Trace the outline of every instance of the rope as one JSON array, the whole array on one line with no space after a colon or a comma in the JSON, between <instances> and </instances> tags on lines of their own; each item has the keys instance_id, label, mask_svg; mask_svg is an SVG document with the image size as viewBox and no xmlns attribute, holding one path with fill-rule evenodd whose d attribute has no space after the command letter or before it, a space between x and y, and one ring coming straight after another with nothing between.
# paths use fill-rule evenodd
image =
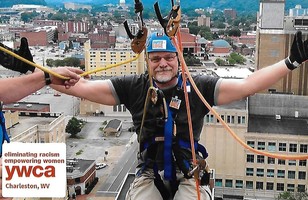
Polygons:
<instances>
[{"instance_id":1,"label":"rope","mask_svg":"<svg viewBox=\"0 0 308 200\"><path fill-rule=\"evenodd\" d=\"M69 78L61 75L45 67L41 66L26 59L13 52L6 49L0 46L0 50L22 61L34 67L38 68L43 71L48 73L56 77L66 80L70 79ZM88 71L81 74L79 75L82 76L82 77L90 74L105 70L113 68L136 60L140 57L140 54L136 54L136 56L130 59L116 64L112 64L108 65L105 67L103 67Z\"/></svg>"},{"instance_id":2,"label":"rope","mask_svg":"<svg viewBox=\"0 0 308 200\"><path fill-rule=\"evenodd\" d=\"M190 106L188 95L187 86L186 84L187 80L186 74L187 68L186 63L182 54L181 47L179 47L179 46L175 38L176 37L173 37L171 38L176 47L178 54L182 56L180 56L180 61L182 69L182 73L183 83L184 93L186 105L187 114L189 130L190 142L191 149L193 162L193 166L195 167L197 166L197 162L196 158L194 142L193 132L191 115ZM199 200L201 199L200 188L199 177L198 170L195 170L194 173L194 177L196 185L197 199ZM180 35L179 29L178 31L178 35ZM181 41L178 42L181 43Z\"/></svg>"},{"instance_id":3,"label":"rope","mask_svg":"<svg viewBox=\"0 0 308 200\"><path fill-rule=\"evenodd\" d=\"M198 96L204 104L213 114L219 121L223 126L231 135L234 139L238 142L246 149L257 154L262 155L269 157L285 160L304 160L308 159L308 155L302 155L304 156L298 155L292 155L276 154L258 150L253 148L248 145L240 138L234 132L229 126L220 116L208 103L202 95L191 76L187 67L186 64L182 66L184 69L189 80L191 85L192 85ZM179 53L179 57L181 61L181 65L182 64L182 60L184 60L184 58L177 44L175 42L177 50L181 53Z\"/></svg>"}]
</instances>

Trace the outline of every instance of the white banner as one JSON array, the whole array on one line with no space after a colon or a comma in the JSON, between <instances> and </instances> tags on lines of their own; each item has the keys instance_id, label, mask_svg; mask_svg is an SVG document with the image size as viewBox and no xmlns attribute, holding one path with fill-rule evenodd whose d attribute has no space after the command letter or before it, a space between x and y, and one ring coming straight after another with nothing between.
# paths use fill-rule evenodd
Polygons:
<instances>
[{"instance_id":1,"label":"white banner","mask_svg":"<svg viewBox=\"0 0 308 200\"><path fill-rule=\"evenodd\" d=\"M66 143L16 143L3 143L2 164L2 195L6 197L65 197L66 193Z\"/></svg>"}]
</instances>

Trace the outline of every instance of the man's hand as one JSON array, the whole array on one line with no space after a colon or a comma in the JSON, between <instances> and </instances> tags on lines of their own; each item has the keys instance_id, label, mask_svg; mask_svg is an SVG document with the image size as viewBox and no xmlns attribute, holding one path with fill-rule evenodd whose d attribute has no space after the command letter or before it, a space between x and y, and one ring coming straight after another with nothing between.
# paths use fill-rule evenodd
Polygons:
<instances>
[{"instance_id":1,"label":"man's hand","mask_svg":"<svg viewBox=\"0 0 308 200\"><path fill-rule=\"evenodd\" d=\"M289 57L285 59L285 62L287 66L290 70L292 70L298 67L299 65L307 60L308 60L308 40L303 41L302 38L302 33L301 31L297 31L294 38L291 48Z\"/></svg>"},{"instance_id":2,"label":"man's hand","mask_svg":"<svg viewBox=\"0 0 308 200\"><path fill-rule=\"evenodd\" d=\"M78 68L68 67L57 67L59 68L55 68L51 70L54 71L54 72L63 76L70 78L71 79L65 80L64 80L55 76L54 77L51 73L51 84L58 85L64 85L67 89L74 85L78 82L80 78L79 74L82 74L84 71Z\"/></svg>"},{"instance_id":3,"label":"man's hand","mask_svg":"<svg viewBox=\"0 0 308 200\"><path fill-rule=\"evenodd\" d=\"M0 51L0 64L6 68L15 71L22 73L26 73L29 71L33 72L35 69L35 67L24 62L2 51ZM28 43L27 39L23 37L24 38L21 38L20 48L18 50L14 50L0 43L1 46L8 50L13 52L26 59L32 62L33 62L33 57L29 49Z\"/></svg>"}]
</instances>

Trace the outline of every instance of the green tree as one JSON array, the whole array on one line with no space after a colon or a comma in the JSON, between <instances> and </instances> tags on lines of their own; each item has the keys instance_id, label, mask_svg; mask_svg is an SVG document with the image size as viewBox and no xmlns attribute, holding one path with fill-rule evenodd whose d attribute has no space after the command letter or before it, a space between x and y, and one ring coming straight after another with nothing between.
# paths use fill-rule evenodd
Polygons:
<instances>
[{"instance_id":1,"label":"green tree","mask_svg":"<svg viewBox=\"0 0 308 200\"><path fill-rule=\"evenodd\" d=\"M234 59L233 60L235 61L234 65L236 63L240 64L244 64L246 61L246 59L241 55L237 53L234 52L232 53L228 56L228 60Z\"/></svg>"},{"instance_id":2,"label":"green tree","mask_svg":"<svg viewBox=\"0 0 308 200\"><path fill-rule=\"evenodd\" d=\"M49 67L53 67L54 65L54 60L52 59L46 59L46 65Z\"/></svg>"},{"instance_id":3,"label":"green tree","mask_svg":"<svg viewBox=\"0 0 308 200\"><path fill-rule=\"evenodd\" d=\"M32 12L25 12L21 14L21 20L25 22L29 22L34 18L40 14L34 11Z\"/></svg>"},{"instance_id":4,"label":"green tree","mask_svg":"<svg viewBox=\"0 0 308 200\"><path fill-rule=\"evenodd\" d=\"M193 55L186 55L188 56L184 56L185 62L187 65L187 66L200 65L201 65L201 61L198 59Z\"/></svg>"},{"instance_id":5,"label":"green tree","mask_svg":"<svg viewBox=\"0 0 308 200\"><path fill-rule=\"evenodd\" d=\"M228 31L228 36L234 36L238 37L241 36L241 31L237 28L233 28Z\"/></svg>"},{"instance_id":6,"label":"green tree","mask_svg":"<svg viewBox=\"0 0 308 200\"><path fill-rule=\"evenodd\" d=\"M68 58L66 58L63 60L66 66L70 66L79 67L80 65L80 60L78 58L70 57Z\"/></svg>"},{"instance_id":7,"label":"green tree","mask_svg":"<svg viewBox=\"0 0 308 200\"><path fill-rule=\"evenodd\" d=\"M226 64L226 63L223 59L219 58L218 57L215 61L215 62L218 66L222 66Z\"/></svg>"},{"instance_id":8,"label":"green tree","mask_svg":"<svg viewBox=\"0 0 308 200\"><path fill-rule=\"evenodd\" d=\"M81 131L82 125L82 121L77 119L78 118L72 117L68 122L67 127L66 125L65 131L70 134L71 134L71 137L76 137L77 134Z\"/></svg>"},{"instance_id":9,"label":"green tree","mask_svg":"<svg viewBox=\"0 0 308 200\"><path fill-rule=\"evenodd\" d=\"M285 191L287 192L280 193L278 197L278 200L306 200L308 199L308 195L307 191L305 192L291 192Z\"/></svg>"}]
</instances>

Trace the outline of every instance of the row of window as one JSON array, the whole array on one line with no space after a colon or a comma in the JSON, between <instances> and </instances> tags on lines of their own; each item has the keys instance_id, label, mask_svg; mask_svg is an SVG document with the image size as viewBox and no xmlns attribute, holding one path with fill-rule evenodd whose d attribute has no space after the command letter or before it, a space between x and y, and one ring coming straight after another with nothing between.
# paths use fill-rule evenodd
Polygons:
<instances>
[{"instance_id":1,"label":"row of window","mask_svg":"<svg viewBox=\"0 0 308 200\"><path fill-rule=\"evenodd\" d=\"M287 162L289 166L307 166L307 160L289 160L276 159L271 157L267 157L267 161L266 160L265 156L261 155L259 155L247 154L246 158L246 162L249 163L254 163L254 162L259 163L263 163L267 162L269 165L279 164L277 165L286 165L286 161ZM277 160L277 162L275 161Z\"/></svg>"},{"instance_id":2,"label":"row of window","mask_svg":"<svg viewBox=\"0 0 308 200\"><path fill-rule=\"evenodd\" d=\"M237 116L237 121L235 120L236 118L236 116L230 115L226 115L226 116L225 118L225 115L220 115L221 118L229 124L246 124L246 116ZM208 123L214 123L215 119L214 115L210 114L207 114L205 117L205 122ZM216 123L219 123L219 121L220 120L216 119ZM224 119L226 118L226 120Z\"/></svg>"},{"instance_id":3,"label":"row of window","mask_svg":"<svg viewBox=\"0 0 308 200\"><path fill-rule=\"evenodd\" d=\"M253 189L262 190L267 190L271 191L272 190L281 191L285 191L296 192L294 191L301 192L305 192L306 188L306 185L300 184L294 185L296 184L290 184L278 183L274 184L273 182L265 182L267 183L256 181L257 182L251 181L246 181L246 183L244 187L244 182L241 180L236 180L234 186L233 180L229 179L226 179L223 187L223 183L222 179L216 179L215 181L215 185L216 187L239 188ZM276 184L276 189L275 187Z\"/></svg>"},{"instance_id":4,"label":"row of window","mask_svg":"<svg viewBox=\"0 0 308 200\"><path fill-rule=\"evenodd\" d=\"M132 55L133 54L135 54L131 51L124 51L122 48L120 51L120 48L117 52L115 51L100 51L99 54L104 55L110 53L108 54L113 55L119 54L121 55L126 54L128 53ZM90 51L89 54L91 55L95 54L94 55L98 52L96 51Z\"/></svg>"},{"instance_id":5,"label":"row of window","mask_svg":"<svg viewBox=\"0 0 308 200\"><path fill-rule=\"evenodd\" d=\"M275 169L266 169L266 175L265 173L265 169L261 168L257 168L255 172L254 169L255 168L246 168L246 176L252 176L263 177L265 176L270 178L274 178L276 174L276 178L286 178L286 175L288 179L292 179L305 180L307 179L307 176L306 171L298 171L288 170L286 173L286 170L282 170L278 169L277 172L278 173L275 173Z\"/></svg>"},{"instance_id":6,"label":"row of window","mask_svg":"<svg viewBox=\"0 0 308 200\"><path fill-rule=\"evenodd\" d=\"M289 143L289 144L282 142L278 142L278 146L276 142L267 142L267 146L266 147L266 142L260 141L257 142L253 141L247 141L247 145L248 145L253 148L255 148L256 143L257 145L257 149L259 150L263 150L267 149L267 151L274 152L278 150L280 152L287 152L288 149L288 152L297 153L307 153L308 151L308 144L303 144Z\"/></svg>"},{"instance_id":7,"label":"row of window","mask_svg":"<svg viewBox=\"0 0 308 200\"><path fill-rule=\"evenodd\" d=\"M126 108L122 103L121 105L117 105L113 106L113 112L126 112L127 109Z\"/></svg>"}]
</instances>

